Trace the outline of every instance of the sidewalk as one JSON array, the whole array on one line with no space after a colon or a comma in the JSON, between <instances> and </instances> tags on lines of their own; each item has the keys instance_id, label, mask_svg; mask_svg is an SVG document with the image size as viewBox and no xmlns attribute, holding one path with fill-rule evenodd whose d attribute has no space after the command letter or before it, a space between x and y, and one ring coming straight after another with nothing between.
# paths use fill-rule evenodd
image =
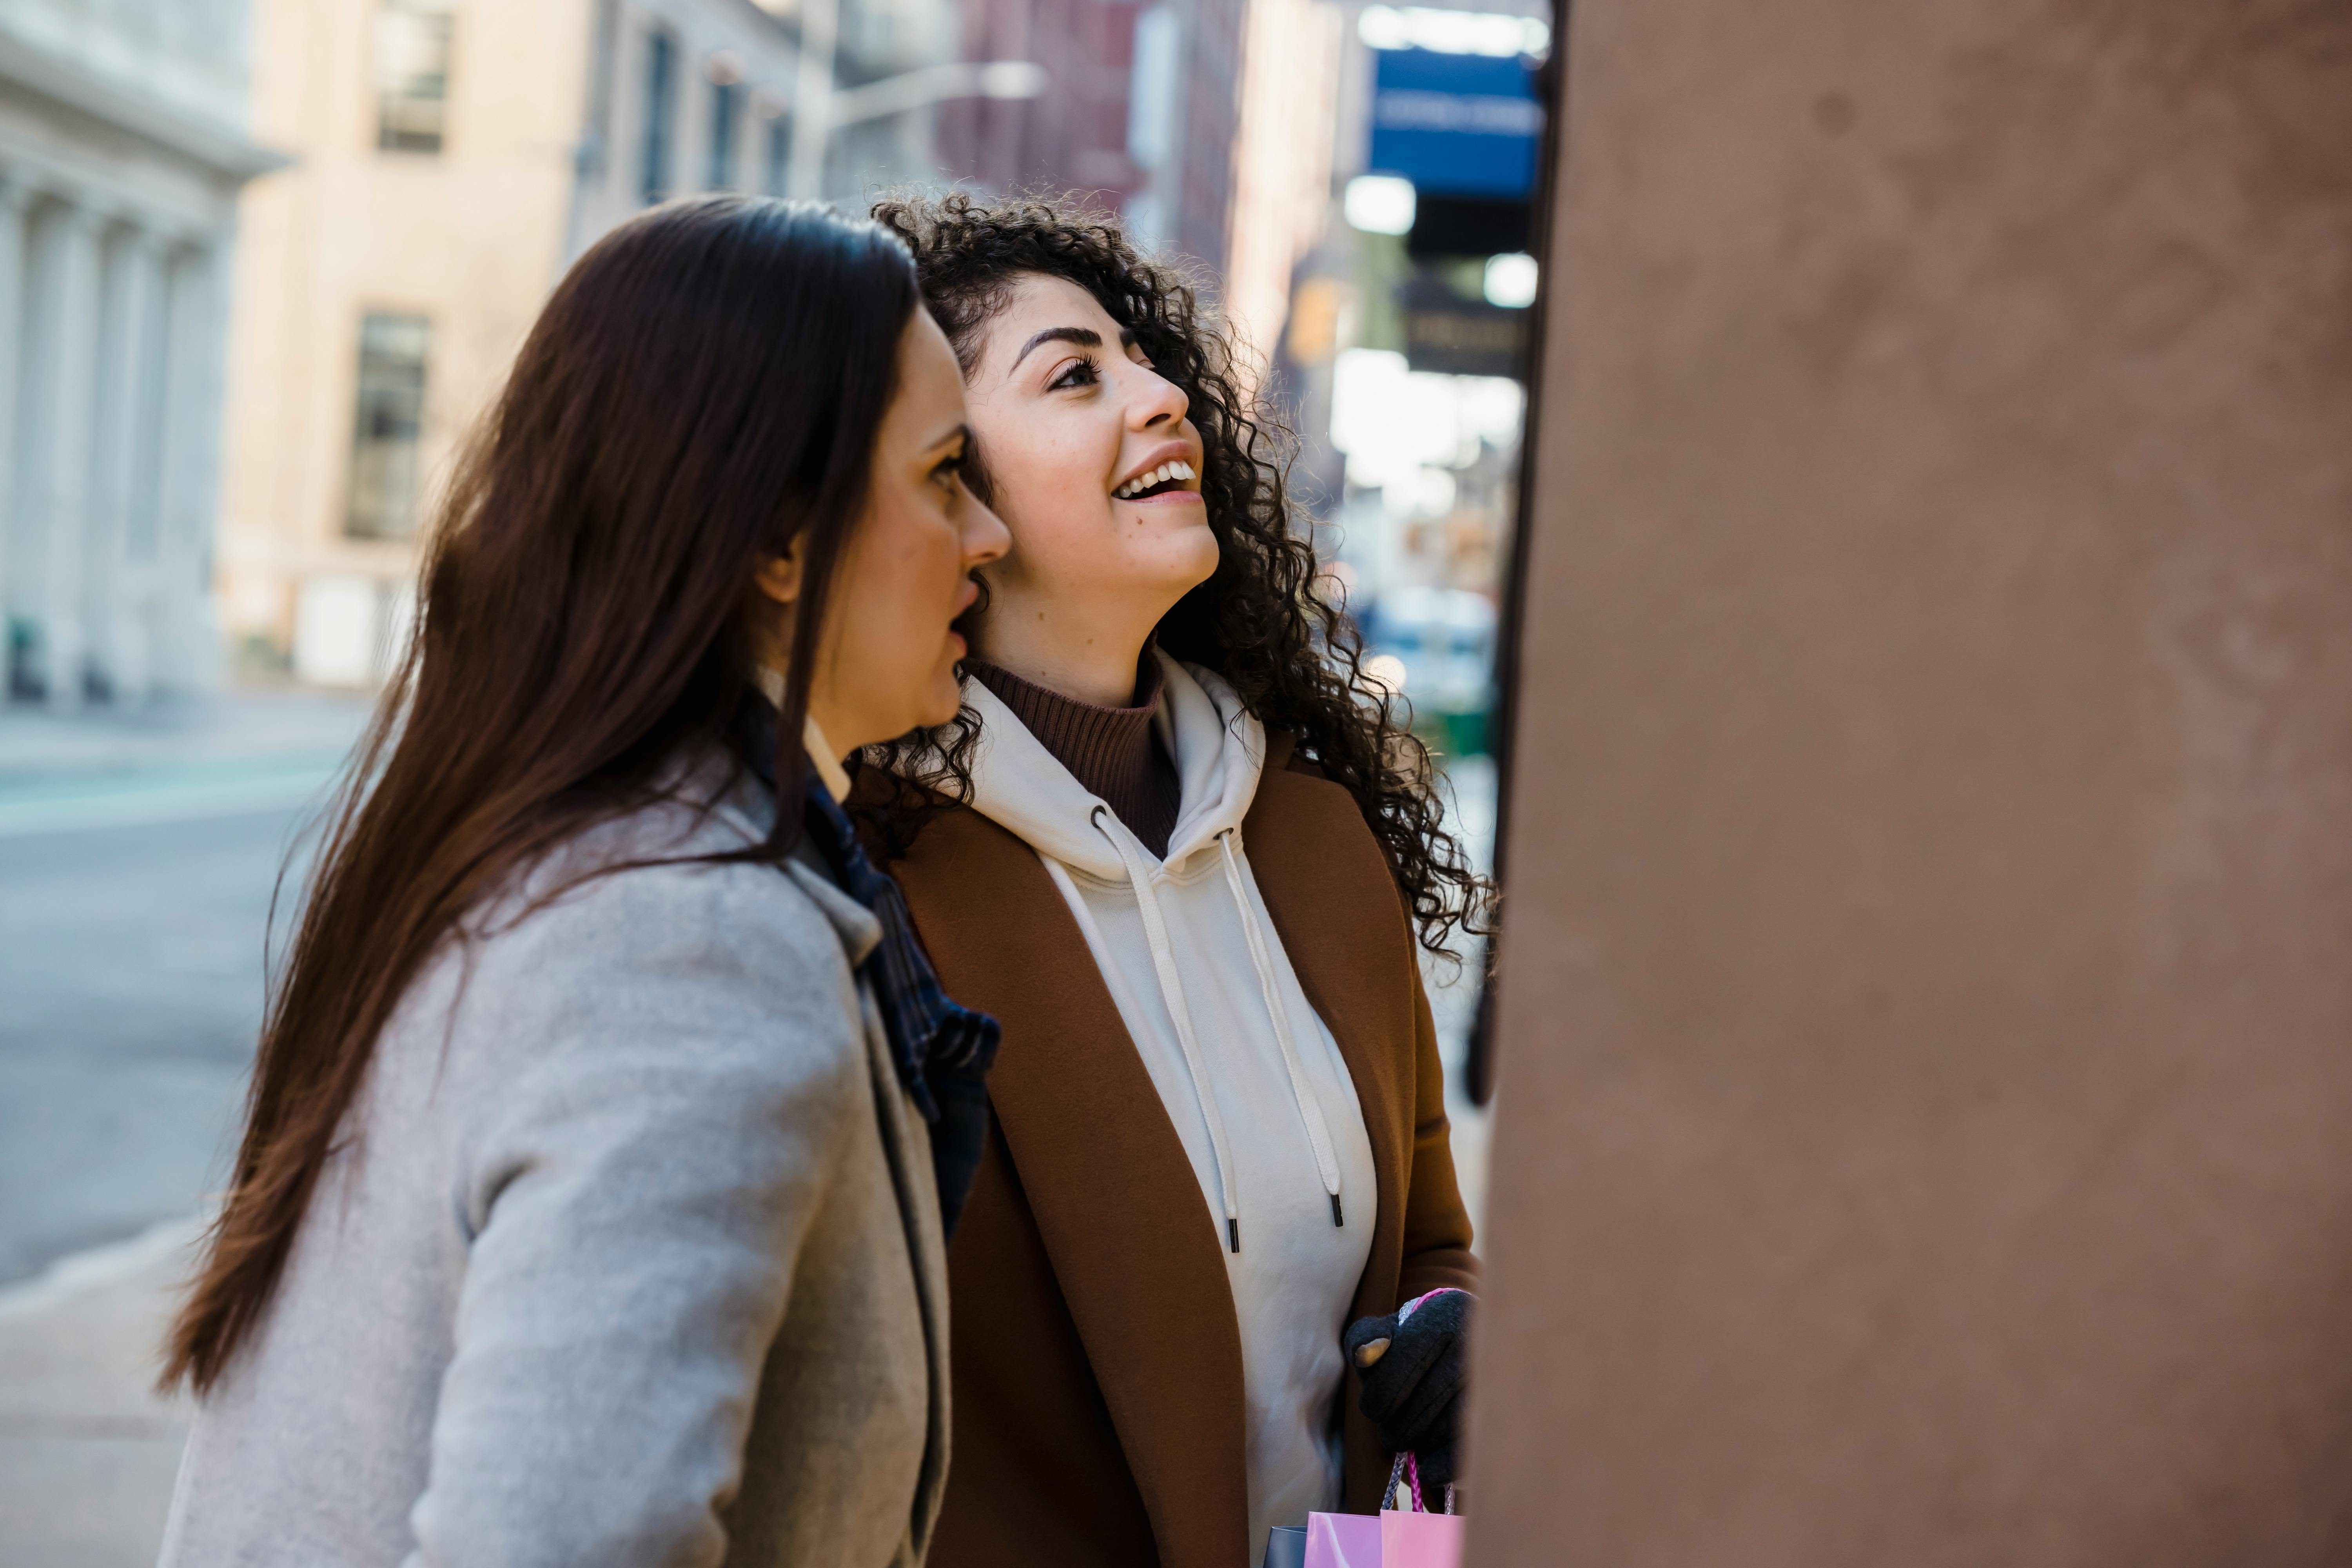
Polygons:
<instances>
[{"instance_id":1,"label":"sidewalk","mask_svg":"<svg viewBox=\"0 0 2352 1568\"><path fill-rule=\"evenodd\" d=\"M127 713L99 708L62 715L19 705L0 705L0 836L128 826L160 820L184 820L301 804L321 795L362 733L372 707L368 699L350 694L288 690L236 693L159 704Z\"/></svg>"},{"instance_id":2,"label":"sidewalk","mask_svg":"<svg viewBox=\"0 0 2352 1568\"><path fill-rule=\"evenodd\" d=\"M0 1291L0 1568L151 1568L157 1552L190 1413L184 1399L164 1401L152 1394L156 1353L197 1232L194 1221L169 1222L131 1240L61 1261L31 1281Z\"/></svg>"},{"instance_id":3,"label":"sidewalk","mask_svg":"<svg viewBox=\"0 0 2352 1568\"><path fill-rule=\"evenodd\" d=\"M53 1237L86 1228L131 1237L72 1254L0 1289L0 1568L147 1568L155 1561L189 1416L188 1403L152 1394L157 1352L198 1228L185 1214L201 1205L206 1151L227 1133L260 1001L259 934L279 855L276 817L323 798L370 712L363 697L299 691L238 692L122 713L100 707L68 715L0 704L0 994L10 998L0 1037L0 1210L15 1240L40 1254Z\"/></svg>"}]
</instances>

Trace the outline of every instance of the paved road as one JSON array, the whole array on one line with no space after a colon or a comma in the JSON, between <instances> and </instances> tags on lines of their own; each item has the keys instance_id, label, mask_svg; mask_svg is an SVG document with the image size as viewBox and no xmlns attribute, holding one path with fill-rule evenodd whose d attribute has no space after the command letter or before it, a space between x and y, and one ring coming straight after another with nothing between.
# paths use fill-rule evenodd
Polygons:
<instances>
[{"instance_id":1,"label":"paved road","mask_svg":"<svg viewBox=\"0 0 2352 1568\"><path fill-rule=\"evenodd\" d=\"M291 868L279 918L281 933L306 865L297 834L358 725L357 703L292 697L231 699L186 714L124 720L0 713L0 1285L33 1275L53 1260L197 1212L224 1173L263 1005L265 939L280 870Z\"/></svg>"},{"instance_id":2,"label":"paved road","mask_svg":"<svg viewBox=\"0 0 2352 1568\"><path fill-rule=\"evenodd\" d=\"M191 1213L220 1182L264 1002L263 945L273 889L299 816L280 809L225 817L0 837L0 1283L31 1274L56 1257L131 1235L162 1219Z\"/></svg>"}]
</instances>

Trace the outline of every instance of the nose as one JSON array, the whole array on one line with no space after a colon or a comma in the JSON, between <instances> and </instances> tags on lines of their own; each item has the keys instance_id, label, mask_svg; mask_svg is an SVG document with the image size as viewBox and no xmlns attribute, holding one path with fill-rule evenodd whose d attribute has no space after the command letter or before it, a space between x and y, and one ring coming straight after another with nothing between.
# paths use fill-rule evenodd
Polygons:
<instances>
[{"instance_id":1,"label":"nose","mask_svg":"<svg viewBox=\"0 0 2352 1568\"><path fill-rule=\"evenodd\" d=\"M992 509L967 489L961 537L965 573L1000 559L1009 552L1011 540L1009 529Z\"/></svg>"},{"instance_id":2,"label":"nose","mask_svg":"<svg viewBox=\"0 0 2352 1568\"><path fill-rule=\"evenodd\" d=\"M1129 426L1138 431L1151 431L1164 426L1171 428L1182 421L1189 410L1189 398L1182 389L1146 365L1132 365L1133 386L1129 402L1128 411Z\"/></svg>"}]
</instances>

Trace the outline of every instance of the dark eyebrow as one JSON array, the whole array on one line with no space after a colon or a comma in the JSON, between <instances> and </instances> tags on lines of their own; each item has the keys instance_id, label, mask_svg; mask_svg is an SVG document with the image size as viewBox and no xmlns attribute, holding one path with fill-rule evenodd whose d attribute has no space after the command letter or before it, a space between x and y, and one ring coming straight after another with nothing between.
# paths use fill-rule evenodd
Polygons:
<instances>
[{"instance_id":1,"label":"dark eyebrow","mask_svg":"<svg viewBox=\"0 0 2352 1568\"><path fill-rule=\"evenodd\" d=\"M969 447L971 440L970 426L962 422L943 432L926 447L924 451L935 451L943 447L960 440Z\"/></svg>"},{"instance_id":2,"label":"dark eyebrow","mask_svg":"<svg viewBox=\"0 0 2352 1568\"><path fill-rule=\"evenodd\" d=\"M1034 348L1050 342L1064 342L1088 348L1099 348L1103 345L1100 334L1090 329L1079 327L1057 327L1045 330L1035 334L1024 343L1007 372L1008 376ZM1123 345L1131 334L1122 332Z\"/></svg>"}]
</instances>

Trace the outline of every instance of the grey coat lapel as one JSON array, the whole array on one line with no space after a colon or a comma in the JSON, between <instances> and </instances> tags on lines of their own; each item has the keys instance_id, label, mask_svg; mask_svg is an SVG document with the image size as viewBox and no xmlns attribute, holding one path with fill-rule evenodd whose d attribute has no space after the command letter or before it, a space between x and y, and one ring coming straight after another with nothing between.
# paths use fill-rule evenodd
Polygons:
<instances>
[{"instance_id":1,"label":"grey coat lapel","mask_svg":"<svg viewBox=\"0 0 2352 1568\"><path fill-rule=\"evenodd\" d=\"M949 1457L950 1390L947 1264L928 1130L899 1082L884 1027L869 990L861 982L860 992L878 1125L904 1226L924 1327L929 1393L926 1447L910 1521L912 1561L922 1561L941 1501Z\"/></svg>"},{"instance_id":2,"label":"grey coat lapel","mask_svg":"<svg viewBox=\"0 0 2352 1568\"><path fill-rule=\"evenodd\" d=\"M949 1401L947 1264L928 1129L900 1084L887 1034L870 988L861 978L857 985L879 1134L900 1211L925 1332L929 1397L926 1449L908 1528L912 1561L921 1561L941 1501L949 1455ZM811 866L794 859L784 868L834 922L852 966L861 963L879 942L880 927L873 915Z\"/></svg>"}]
</instances>

